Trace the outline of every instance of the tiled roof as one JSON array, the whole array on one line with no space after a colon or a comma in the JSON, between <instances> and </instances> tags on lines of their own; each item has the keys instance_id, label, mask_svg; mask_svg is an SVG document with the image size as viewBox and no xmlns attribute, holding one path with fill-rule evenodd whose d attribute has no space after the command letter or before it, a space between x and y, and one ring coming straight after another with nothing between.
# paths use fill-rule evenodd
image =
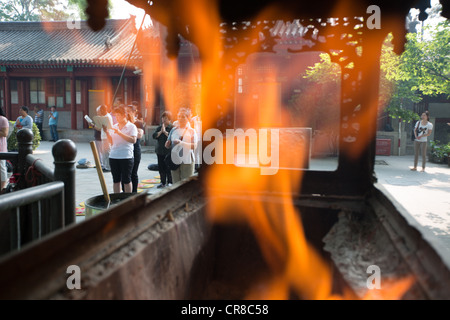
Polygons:
<instances>
[{"instance_id":1,"label":"tiled roof","mask_svg":"<svg viewBox=\"0 0 450 320\"><path fill-rule=\"evenodd\" d=\"M125 65L136 37L136 30L134 18L117 20L108 20L105 26L102 30L95 32L90 29L86 21L78 21L79 25L75 23L69 29L67 21L49 22L0 22L0 65L21 65L30 67L51 66L66 66L97 65L106 66ZM129 64L136 64L142 57L135 45ZM106 45L107 40L111 45Z\"/></svg>"},{"instance_id":2,"label":"tiled roof","mask_svg":"<svg viewBox=\"0 0 450 320\"><path fill-rule=\"evenodd\" d=\"M278 36L282 38L297 38L302 37L304 32L305 32L305 28L300 22L298 19L291 21L286 22L279 20L276 21L274 26L271 30L272 37L273 36Z\"/></svg>"}]
</instances>

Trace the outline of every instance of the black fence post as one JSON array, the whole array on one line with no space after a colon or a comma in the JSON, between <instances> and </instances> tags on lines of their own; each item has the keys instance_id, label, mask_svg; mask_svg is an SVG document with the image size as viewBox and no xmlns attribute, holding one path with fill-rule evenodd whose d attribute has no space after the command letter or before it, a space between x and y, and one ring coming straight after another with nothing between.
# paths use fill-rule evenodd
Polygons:
<instances>
[{"instance_id":1,"label":"black fence post","mask_svg":"<svg viewBox=\"0 0 450 320\"><path fill-rule=\"evenodd\" d=\"M28 154L32 154L33 150L32 149L33 140L34 136L31 130L27 128L19 129L16 134L18 151L18 157L17 166L15 173L19 173L19 179L16 186L18 190L21 190L27 188L25 176L28 167L26 158ZM30 217L31 213L31 206L28 205L16 210L15 214L10 217L16 220L11 225L14 231L19 230L20 234L20 238L17 243L18 247L32 240L31 225L31 221Z\"/></svg>"},{"instance_id":2,"label":"black fence post","mask_svg":"<svg viewBox=\"0 0 450 320\"><path fill-rule=\"evenodd\" d=\"M26 184L25 175L27 168L27 163L26 158L28 154L32 154L33 150L32 149L33 140L34 136L31 130L27 128L22 128L16 133L18 148L18 166L16 172L20 174L20 179L18 185L18 189L23 189L27 187Z\"/></svg>"},{"instance_id":3,"label":"black fence post","mask_svg":"<svg viewBox=\"0 0 450 320\"><path fill-rule=\"evenodd\" d=\"M52 149L52 155L53 153L55 167L54 176L55 180L64 182L64 221L66 226L74 223L76 218L75 209L76 208L75 201L75 160L77 149L75 143L68 139L59 139L54 145Z\"/></svg>"}]
</instances>

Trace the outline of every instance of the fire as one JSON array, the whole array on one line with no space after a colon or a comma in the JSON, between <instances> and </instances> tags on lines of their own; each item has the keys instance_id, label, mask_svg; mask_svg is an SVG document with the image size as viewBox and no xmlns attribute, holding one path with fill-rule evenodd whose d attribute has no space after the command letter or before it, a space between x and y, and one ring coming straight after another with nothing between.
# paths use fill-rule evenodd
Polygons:
<instances>
[{"instance_id":1,"label":"fire","mask_svg":"<svg viewBox=\"0 0 450 320\"><path fill-rule=\"evenodd\" d=\"M305 236L300 213L293 201L293 196L300 194L303 170L281 170L275 175L261 175L259 170L245 166L223 165L214 165L209 168L204 179L207 195L212 201L208 202L207 215L214 223L244 223L249 225L253 231L267 264L272 272L270 279L254 288L246 298L253 299L288 299L293 291L301 299L357 299L352 293L344 293L341 297L332 293L333 279L331 267L308 242ZM233 49L224 51L225 44L220 32L220 22L218 6L214 1L204 0L200 1L180 1L177 13L181 13L181 20L190 21L189 32L200 53L202 70L201 77L201 93L194 95L188 100L190 105L201 105L201 114L203 129L215 128L218 118L214 106L220 105L225 114L235 106L227 100L236 89L236 82L225 77L218 79L218 75L227 75L230 67L229 62L241 52L252 54L258 52L258 48L250 43L236 43ZM280 102L276 78L280 77L280 70L274 68L260 82L262 90L255 93L265 97L259 100L259 106L255 106L252 94L244 97L242 101L243 108L242 128L282 127L292 116ZM168 103L169 110L174 111L179 107L173 97L175 84L196 77L194 68L185 78L178 74L176 60L169 62L164 70L157 71L153 76L162 77L164 98ZM399 299L413 283L411 277L395 281L385 290L375 292L369 290L364 299ZM379 105L376 98L366 111L354 113L354 118L348 120L352 130L364 132L361 128L373 125ZM341 150L352 157L357 157L367 146L373 137L365 132L363 138ZM275 7L265 9L255 21L274 20L283 13L287 20L291 18L286 11ZM288 168L304 168L304 156L293 156L288 159ZM250 38L256 38L263 25L238 31L246 34ZM302 114L297 125L306 126L310 120L311 114ZM363 67L362 73L373 72L378 66ZM294 150L300 155L309 152L304 146ZM377 54L376 43L373 47L367 46L362 50L373 50L373 54ZM344 116L352 114L354 110L344 109ZM265 197L276 196L278 201L268 201ZM236 184L240 184L238 194L231 194L236 188ZM352 88L344 87L341 93L346 94ZM249 62L248 67L253 69L259 67ZM337 130L336 123L327 125ZM344 5L335 10L345 10ZM219 156L226 156L219 149ZM164 21L170 21L170 17L165 17ZM294 72L296 66L290 66Z\"/></svg>"},{"instance_id":2,"label":"fire","mask_svg":"<svg viewBox=\"0 0 450 320\"><path fill-rule=\"evenodd\" d=\"M380 290L368 290L366 294L363 298L365 300L396 300L403 296L411 287L414 284L415 280L413 276L407 276L400 279L384 279L382 287Z\"/></svg>"}]
</instances>

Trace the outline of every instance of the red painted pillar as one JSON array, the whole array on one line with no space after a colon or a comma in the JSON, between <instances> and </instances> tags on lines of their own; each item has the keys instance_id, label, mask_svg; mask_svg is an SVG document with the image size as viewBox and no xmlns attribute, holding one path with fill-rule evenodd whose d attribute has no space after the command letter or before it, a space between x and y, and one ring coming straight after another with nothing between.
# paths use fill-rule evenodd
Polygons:
<instances>
[{"instance_id":1,"label":"red painted pillar","mask_svg":"<svg viewBox=\"0 0 450 320\"><path fill-rule=\"evenodd\" d=\"M16 120L12 118L11 99L10 83L10 79L8 75L6 75L5 78L4 92L5 102L5 111L8 119L12 120Z\"/></svg>"},{"instance_id":2,"label":"red painted pillar","mask_svg":"<svg viewBox=\"0 0 450 320\"><path fill-rule=\"evenodd\" d=\"M8 117L7 109L6 106L7 106L6 99L6 77L2 77L1 80L1 89L3 93L2 100L2 104L1 104L6 115Z\"/></svg>"},{"instance_id":3,"label":"red painted pillar","mask_svg":"<svg viewBox=\"0 0 450 320\"><path fill-rule=\"evenodd\" d=\"M77 127L77 119L76 100L76 81L75 76L73 70L70 75L71 95L71 129L76 131Z\"/></svg>"},{"instance_id":4,"label":"red painted pillar","mask_svg":"<svg viewBox=\"0 0 450 320\"><path fill-rule=\"evenodd\" d=\"M81 104L82 102L82 107L84 115L89 115L89 82L88 80L84 80L82 81L81 82L81 91L82 99ZM83 121L83 128L88 128L88 125L86 121Z\"/></svg>"}]
</instances>

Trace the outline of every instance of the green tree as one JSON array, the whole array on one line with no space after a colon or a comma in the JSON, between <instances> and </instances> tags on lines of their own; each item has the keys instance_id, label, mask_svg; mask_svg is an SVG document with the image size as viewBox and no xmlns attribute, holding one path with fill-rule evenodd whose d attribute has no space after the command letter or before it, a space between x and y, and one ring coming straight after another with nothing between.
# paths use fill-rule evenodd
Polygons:
<instances>
[{"instance_id":1,"label":"green tree","mask_svg":"<svg viewBox=\"0 0 450 320\"><path fill-rule=\"evenodd\" d=\"M297 80L295 92L290 98L288 102L289 109L292 114L290 126L297 126L303 125L304 118L300 119L295 115L302 114L308 115L308 125L315 130L325 130L330 131L336 129L335 125L339 120L339 104L341 77L341 69L338 64L331 61L331 57L325 53L320 53L320 62L308 68L303 76Z\"/></svg>"},{"instance_id":2,"label":"green tree","mask_svg":"<svg viewBox=\"0 0 450 320\"><path fill-rule=\"evenodd\" d=\"M67 20L70 16L72 11L82 19L86 19L85 9L87 5L87 0L2 0L0 3L0 21L56 21ZM112 1L109 1L109 8L112 9Z\"/></svg>"},{"instance_id":3,"label":"green tree","mask_svg":"<svg viewBox=\"0 0 450 320\"><path fill-rule=\"evenodd\" d=\"M73 7L76 7L81 19L86 20L87 18L87 14L86 16L85 10L87 6L87 0L68 0L68 4Z\"/></svg>"},{"instance_id":4,"label":"green tree","mask_svg":"<svg viewBox=\"0 0 450 320\"><path fill-rule=\"evenodd\" d=\"M380 78L380 89L379 94L380 108L385 108L383 107L389 104L388 110L391 117L395 118L399 117L407 121L411 121L417 117L412 111L402 108L402 104L406 103L407 101L418 102L422 99L416 88L417 86L417 78L407 79L395 79L401 63L400 57L395 54L393 50L392 39L392 34L389 34L383 45L380 60L381 67ZM308 68L303 76L309 83L334 84L340 84L341 68L337 63L333 63L329 54L323 52L320 56L320 62ZM353 68L352 63L344 67Z\"/></svg>"},{"instance_id":5,"label":"green tree","mask_svg":"<svg viewBox=\"0 0 450 320\"><path fill-rule=\"evenodd\" d=\"M340 83L341 73L341 69L337 63L333 63L329 54L325 53L321 53L319 56L321 60L313 66L309 66L302 78L308 79L308 81L315 83L323 84L334 83Z\"/></svg>"},{"instance_id":6,"label":"green tree","mask_svg":"<svg viewBox=\"0 0 450 320\"><path fill-rule=\"evenodd\" d=\"M391 118L400 118L406 121L418 120L419 116L411 110L402 107L403 105L409 102L417 103L421 101L422 97L420 93L417 89L420 79L416 77L405 79L399 79L398 75L402 62L400 57L394 53L392 42L393 37L390 33L383 44L380 60L380 78L379 107L381 109L387 106L386 110Z\"/></svg>"},{"instance_id":7,"label":"green tree","mask_svg":"<svg viewBox=\"0 0 450 320\"><path fill-rule=\"evenodd\" d=\"M424 95L433 96L443 94L450 98L450 22L447 20L439 22L436 26L426 26L422 32L428 36L422 38L422 33L409 33L407 36L408 41L405 47L405 52L401 55L397 73L390 75L390 79L397 81L408 81L416 84L410 90L417 90Z\"/></svg>"},{"instance_id":8,"label":"green tree","mask_svg":"<svg viewBox=\"0 0 450 320\"><path fill-rule=\"evenodd\" d=\"M410 110L402 108L402 102L409 101L417 103L421 101L424 96L434 96L443 94L450 98L450 45L450 25L448 20L439 22L436 26L426 26L420 33L411 33L407 34L407 42L405 46L405 50L400 57L393 53L392 46L389 45L392 35L389 35L387 41L383 47L383 53L381 57L381 77L380 81L381 87L381 96L383 96L383 86L392 87L391 96L387 110L392 118L401 118L405 121L418 120L418 116ZM424 32L427 36L423 37ZM385 90L385 94L389 92Z\"/></svg>"},{"instance_id":9,"label":"green tree","mask_svg":"<svg viewBox=\"0 0 450 320\"><path fill-rule=\"evenodd\" d=\"M34 21L47 20L52 17L55 20L63 19L68 17L67 13L64 12L64 8L60 7L61 3L57 0L8 0L0 2L0 21Z\"/></svg>"},{"instance_id":10,"label":"green tree","mask_svg":"<svg viewBox=\"0 0 450 320\"><path fill-rule=\"evenodd\" d=\"M75 8L79 16L82 20L87 20L87 15L85 12L85 10L87 6L87 0L67 0L70 7ZM112 11L113 6L113 2L112 0L108 0L108 9L110 14Z\"/></svg>"},{"instance_id":11,"label":"green tree","mask_svg":"<svg viewBox=\"0 0 450 320\"><path fill-rule=\"evenodd\" d=\"M444 20L433 26L426 26L420 33L408 33L404 52L399 56L394 53L392 43L392 34L388 35L383 45L380 60L380 107L388 106L386 110L392 118L400 118L406 121L418 120L418 116L412 111L401 107L408 102L419 103L425 95L432 96L444 94L450 97L450 24L448 20ZM310 81L318 83L335 83L341 77L341 71L337 64L332 63L329 54L320 54L321 61L310 67L302 77ZM428 35L423 38L422 33Z\"/></svg>"}]
</instances>

